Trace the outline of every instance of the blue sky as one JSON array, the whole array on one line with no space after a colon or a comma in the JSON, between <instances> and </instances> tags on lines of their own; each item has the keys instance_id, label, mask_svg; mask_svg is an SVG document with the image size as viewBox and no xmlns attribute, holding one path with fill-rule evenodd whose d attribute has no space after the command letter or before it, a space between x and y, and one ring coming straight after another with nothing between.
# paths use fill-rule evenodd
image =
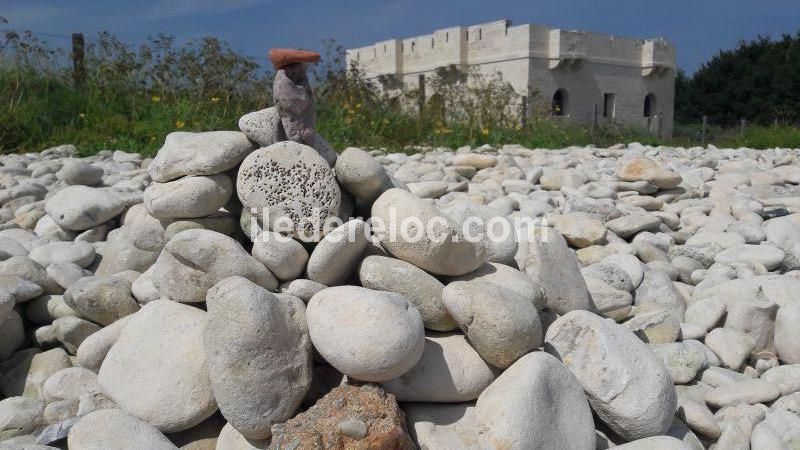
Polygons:
<instances>
[{"instance_id":1,"label":"blue sky","mask_svg":"<svg viewBox=\"0 0 800 450\"><path fill-rule=\"evenodd\" d=\"M773 36L800 31L800 0L528 0L184 0L0 0L0 15L10 19L8 27L67 35L73 32L85 32L89 38L101 30L108 30L130 44L141 42L148 35L164 32L185 40L210 34L225 39L237 50L264 60L269 47L319 48L322 38L332 38L346 47L363 46L378 40L424 34L446 26L473 24L506 18L516 24L529 23L639 37L665 37L676 46L679 66L691 73L720 49L732 48L740 39L751 39L760 34ZM51 43L68 44L54 37Z\"/></svg>"}]
</instances>

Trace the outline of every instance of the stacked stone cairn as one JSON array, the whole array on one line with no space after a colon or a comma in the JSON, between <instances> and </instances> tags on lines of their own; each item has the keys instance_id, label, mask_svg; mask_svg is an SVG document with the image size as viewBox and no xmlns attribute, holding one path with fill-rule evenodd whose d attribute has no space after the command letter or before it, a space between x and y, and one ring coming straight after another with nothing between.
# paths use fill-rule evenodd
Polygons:
<instances>
[{"instance_id":1,"label":"stacked stone cairn","mask_svg":"<svg viewBox=\"0 0 800 450\"><path fill-rule=\"evenodd\" d=\"M799 151L628 146L533 150L516 146L421 150L413 155L347 148L338 155L315 129L314 102L304 65L320 59L316 53L276 48L269 54L276 70L273 107L243 116L236 131L170 134L154 160L117 150L80 158L69 144L35 154L0 155L0 449L148 450L169 449L564 449L800 449L800 155ZM412 236L388 231L408 219L420 220L411 230L432 229L433 233Z\"/></svg>"}]
</instances>

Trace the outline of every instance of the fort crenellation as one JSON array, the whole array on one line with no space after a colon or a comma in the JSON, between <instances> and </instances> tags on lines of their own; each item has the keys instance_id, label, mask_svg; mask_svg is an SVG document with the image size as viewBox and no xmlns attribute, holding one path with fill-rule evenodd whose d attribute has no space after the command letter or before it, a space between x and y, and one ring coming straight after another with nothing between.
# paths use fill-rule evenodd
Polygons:
<instances>
[{"instance_id":1,"label":"fort crenellation","mask_svg":"<svg viewBox=\"0 0 800 450\"><path fill-rule=\"evenodd\" d=\"M647 128L664 136L671 136L674 112L675 49L670 43L661 38L649 39L628 38L590 32L567 30L532 24L512 25L507 19L475 25L444 28L427 35L401 39L390 39L347 51L347 61L358 65L369 79L381 80L383 87L390 90L402 84L411 87L418 87L439 68L452 66L472 69L487 75L499 72L514 88L518 94L527 98L530 104L546 104L553 115L579 121L612 120Z\"/></svg>"}]
</instances>

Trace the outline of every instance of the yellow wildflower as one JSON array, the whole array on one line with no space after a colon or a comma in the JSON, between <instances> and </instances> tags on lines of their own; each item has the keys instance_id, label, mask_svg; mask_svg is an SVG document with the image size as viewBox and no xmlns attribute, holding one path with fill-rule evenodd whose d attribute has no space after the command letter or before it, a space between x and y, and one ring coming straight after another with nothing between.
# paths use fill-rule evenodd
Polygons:
<instances>
[{"instance_id":1,"label":"yellow wildflower","mask_svg":"<svg viewBox=\"0 0 800 450\"><path fill-rule=\"evenodd\" d=\"M175 125L175 127L179 129L184 127L185 126L185 122L181 120L176 120Z\"/></svg>"},{"instance_id":2,"label":"yellow wildflower","mask_svg":"<svg viewBox=\"0 0 800 450\"><path fill-rule=\"evenodd\" d=\"M79 113L79 117L81 118L85 118L85 113Z\"/></svg>"},{"instance_id":3,"label":"yellow wildflower","mask_svg":"<svg viewBox=\"0 0 800 450\"><path fill-rule=\"evenodd\" d=\"M213 103L216 103L220 101L221 100L217 97L213 97L209 100Z\"/></svg>"},{"instance_id":4,"label":"yellow wildflower","mask_svg":"<svg viewBox=\"0 0 800 450\"><path fill-rule=\"evenodd\" d=\"M159 95L152 95L151 97L151 101L154 102L160 102L161 98Z\"/></svg>"}]
</instances>

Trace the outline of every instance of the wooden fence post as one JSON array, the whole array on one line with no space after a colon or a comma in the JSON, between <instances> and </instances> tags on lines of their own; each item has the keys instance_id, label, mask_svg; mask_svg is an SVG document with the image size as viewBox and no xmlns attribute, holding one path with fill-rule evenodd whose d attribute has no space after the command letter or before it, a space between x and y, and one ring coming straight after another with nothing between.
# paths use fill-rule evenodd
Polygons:
<instances>
[{"instance_id":1,"label":"wooden fence post","mask_svg":"<svg viewBox=\"0 0 800 450\"><path fill-rule=\"evenodd\" d=\"M658 117L657 130L657 137L659 140L662 139L662 135L663 117L663 112L659 113Z\"/></svg>"},{"instance_id":2,"label":"wooden fence post","mask_svg":"<svg viewBox=\"0 0 800 450\"><path fill-rule=\"evenodd\" d=\"M520 117L520 124L523 129L527 126L528 110L528 96L521 96L521 103L520 108L521 106Z\"/></svg>"},{"instance_id":3,"label":"wooden fence post","mask_svg":"<svg viewBox=\"0 0 800 450\"><path fill-rule=\"evenodd\" d=\"M75 87L81 87L85 82L86 77L85 60L85 43L83 33L72 33L72 49L73 71L73 76Z\"/></svg>"},{"instance_id":4,"label":"wooden fence post","mask_svg":"<svg viewBox=\"0 0 800 450\"><path fill-rule=\"evenodd\" d=\"M706 114L705 116L704 114L702 117L702 121L701 142L701 146L705 146L706 142L707 119L707 118Z\"/></svg>"},{"instance_id":5,"label":"wooden fence post","mask_svg":"<svg viewBox=\"0 0 800 450\"><path fill-rule=\"evenodd\" d=\"M598 105L594 103L593 110L593 116L592 131L593 139L597 138L596 137L598 126Z\"/></svg>"},{"instance_id":6,"label":"wooden fence post","mask_svg":"<svg viewBox=\"0 0 800 450\"><path fill-rule=\"evenodd\" d=\"M740 133L743 137L745 134L747 122L746 119L742 118L740 120Z\"/></svg>"},{"instance_id":7,"label":"wooden fence post","mask_svg":"<svg viewBox=\"0 0 800 450\"><path fill-rule=\"evenodd\" d=\"M419 115L419 119L422 120L424 110L426 94L425 79L425 74L419 74L418 78L419 88L418 111Z\"/></svg>"}]
</instances>

